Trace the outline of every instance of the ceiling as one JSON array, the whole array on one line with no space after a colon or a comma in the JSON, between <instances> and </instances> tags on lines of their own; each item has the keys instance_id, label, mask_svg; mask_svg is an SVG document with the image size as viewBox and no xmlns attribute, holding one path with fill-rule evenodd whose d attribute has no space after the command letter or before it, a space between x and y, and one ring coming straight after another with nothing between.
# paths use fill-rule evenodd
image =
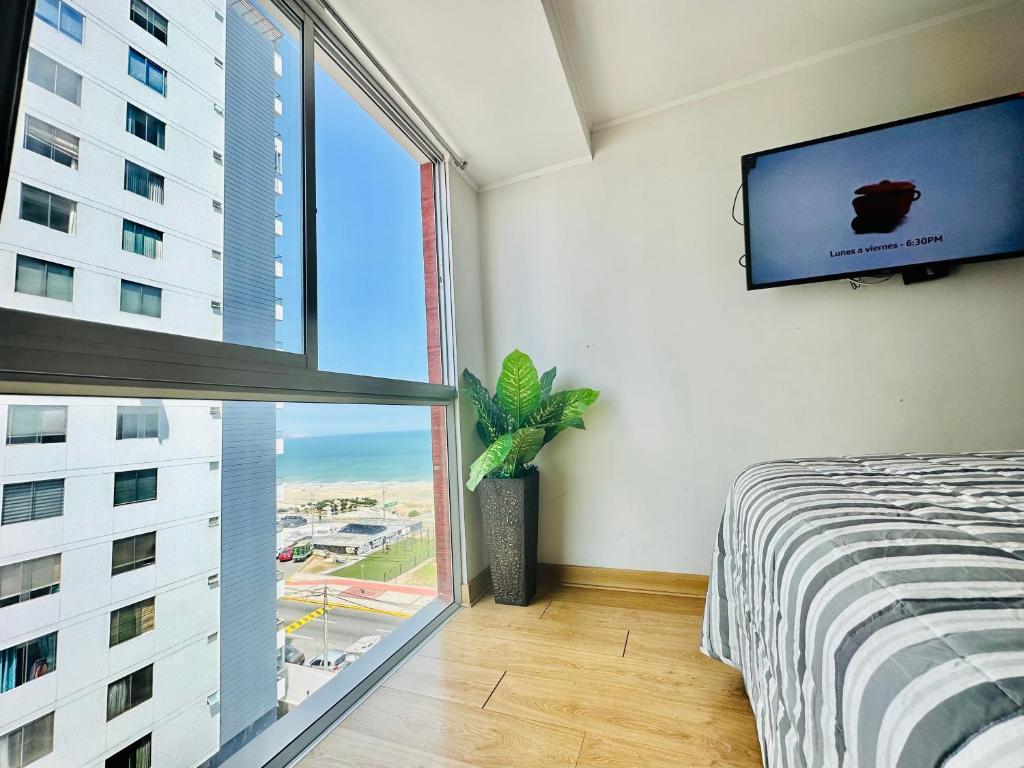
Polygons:
<instances>
[{"instance_id":1,"label":"ceiling","mask_svg":"<svg viewBox=\"0 0 1024 768\"><path fill-rule=\"evenodd\" d=\"M978 5L976 0L771 0L732 0L725 2L691 0L330 0L468 162L467 175L484 188L590 158L589 132L730 84L894 33L994 4L993 0Z\"/></svg>"}]
</instances>

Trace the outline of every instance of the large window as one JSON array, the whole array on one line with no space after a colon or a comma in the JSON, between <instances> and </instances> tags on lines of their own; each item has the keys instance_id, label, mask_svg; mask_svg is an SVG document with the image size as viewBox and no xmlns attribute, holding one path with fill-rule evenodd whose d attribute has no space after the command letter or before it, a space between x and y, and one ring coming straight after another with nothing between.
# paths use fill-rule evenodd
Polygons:
<instances>
[{"instance_id":1,"label":"large window","mask_svg":"<svg viewBox=\"0 0 1024 768\"><path fill-rule=\"evenodd\" d=\"M131 0L130 11L130 17L132 21L152 35L161 42L166 43L168 38L168 19L141 0Z\"/></svg>"},{"instance_id":2,"label":"large window","mask_svg":"<svg viewBox=\"0 0 1024 768\"><path fill-rule=\"evenodd\" d=\"M73 169L78 169L79 151L79 138L31 115L26 115L25 126L24 147L29 150Z\"/></svg>"},{"instance_id":3,"label":"large window","mask_svg":"<svg viewBox=\"0 0 1024 768\"><path fill-rule=\"evenodd\" d=\"M67 406L52 404L42 405L31 405L11 404L8 408L7 445L33 443L62 443L66 441Z\"/></svg>"},{"instance_id":4,"label":"large window","mask_svg":"<svg viewBox=\"0 0 1024 768\"><path fill-rule=\"evenodd\" d=\"M33 48L29 52L27 68L27 79L31 82L52 93L77 105L81 105L82 91L82 79L81 75L60 64L48 56Z\"/></svg>"},{"instance_id":5,"label":"large window","mask_svg":"<svg viewBox=\"0 0 1024 768\"><path fill-rule=\"evenodd\" d=\"M148 316L157 318L161 317L162 307L162 289L126 280L121 280L120 308L122 312Z\"/></svg>"},{"instance_id":6,"label":"large window","mask_svg":"<svg viewBox=\"0 0 1024 768\"><path fill-rule=\"evenodd\" d=\"M162 95L166 96L167 88L167 71L162 67L134 49L129 48L128 73L134 78L145 84Z\"/></svg>"},{"instance_id":7,"label":"large window","mask_svg":"<svg viewBox=\"0 0 1024 768\"><path fill-rule=\"evenodd\" d=\"M148 469L130 470L115 473L114 492L113 502L115 506L155 500L157 496L157 468L146 468Z\"/></svg>"},{"instance_id":8,"label":"large window","mask_svg":"<svg viewBox=\"0 0 1024 768\"><path fill-rule=\"evenodd\" d=\"M116 440L151 438L158 438L160 434L160 406L117 406Z\"/></svg>"},{"instance_id":9,"label":"large window","mask_svg":"<svg viewBox=\"0 0 1024 768\"><path fill-rule=\"evenodd\" d=\"M128 251L151 258L160 258L163 250L163 233L158 230L136 222L125 219L122 225L122 249Z\"/></svg>"},{"instance_id":10,"label":"large window","mask_svg":"<svg viewBox=\"0 0 1024 768\"><path fill-rule=\"evenodd\" d=\"M57 554L11 564L0 567L0 607L7 606L56 593L60 587L60 577L61 555Z\"/></svg>"},{"instance_id":11,"label":"large window","mask_svg":"<svg viewBox=\"0 0 1024 768\"><path fill-rule=\"evenodd\" d=\"M13 689L31 681L42 677L56 670L57 633L53 632L43 636L0 650L0 693Z\"/></svg>"},{"instance_id":12,"label":"large window","mask_svg":"<svg viewBox=\"0 0 1024 768\"><path fill-rule=\"evenodd\" d=\"M108 685L107 706L107 721L111 720L145 701L151 699L153 694L153 663L142 668Z\"/></svg>"},{"instance_id":13,"label":"large window","mask_svg":"<svg viewBox=\"0 0 1024 768\"><path fill-rule=\"evenodd\" d=\"M162 121L129 102L127 106L126 131L162 149L165 145L165 138L166 124Z\"/></svg>"},{"instance_id":14,"label":"large window","mask_svg":"<svg viewBox=\"0 0 1024 768\"><path fill-rule=\"evenodd\" d=\"M156 560L156 532L150 532L113 541L111 574L116 575L154 564Z\"/></svg>"},{"instance_id":15,"label":"large window","mask_svg":"<svg viewBox=\"0 0 1024 768\"><path fill-rule=\"evenodd\" d=\"M21 188L21 201L20 216L23 220L42 225L63 233L74 234L77 211L77 203L71 200L39 188L22 183Z\"/></svg>"},{"instance_id":16,"label":"large window","mask_svg":"<svg viewBox=\"0 0 1024 768\"><path fill-rule=\"evenodd\" d=\"M0 736L0 754L4 761L4 768L24 768L53 752L54 740L54 713L51 712L43 716Z\"/></svg>"},{"instance_id":17,"label":"large window","mask_svg":"<svg viewBox=\"0 0 1024 768\"><path fill-rule=\"evenodd\" d=\"M65 0L36 0L36 17L57 28L66 35L79 43L83 43L84 25L84 16Z\"/></svg>"},{"instance_id":18,"label":"large window","mask_svg":"<svg viewBox=\"0 0 1024 768\"><path fill-rule=\"evenodd\" d=\"M449 349L444 155L429 131L334 34L320 4L278 0L208 3L124 0L109 18L91 18L80 49L40 20L31 33L39 51L22 92L22 111L78 137L80 164L74 172L54 157L57 133L16 137L7 210L0 232L7 249L7 281L0 281L0 337L7 391L0 398L0 420L7 412L9 443L0 445L0 482L5 487L0 562L7 566L61 554L60 594L1 609L10 618L33 617L30 632L0 619L0 649L60 631L62 673L6 697L2 721L20 725L53 709L53 765L112 766L284 765L454 611L462 539L450 491L461 483L447 451L455 398L454 353ZM80 724L109 718L107 739L78 739ZM48 265L72 267L73 301L54 301L68 281ZM15 413L9 405L51 410Z\"/></svg>"},{"instance_id":19,"label":"large window","mask_svg":"<svg viewBox=\"0 0 1024 768\"><path fill-rule=\"evenodd\" d=\"M54 479L4 484L3 491L2 524L7 525L61 516L64 509L64 497L65 479Z\"/></svg>"},{"instance_id":20,"label":"large window","mask_svg":"<svg viewBox=\"0 0 1024 768\"><path fill-rule=\"evenodd\" d=\"M105 761L105 768L151 768L153 764L151 734L147 735L130 744L109 757Z\"/></svg>"},{"instance_id":21,"label":"large window","mask_svg":"<svg viewBox=\"0 0 1024 768\"><path fill-rule=\"evenodd\" d=\"M73 299L73 280L74 268L46 261L18 254L16 268L15 292L29 294L68 301Z\"/></svg>"},{"instance_id":22,"label":"large window","mask_svg":"<svg viewBox=\"0 0 1024 768\"><path fill-rule=\"evenodd\" d=\"M132 162L125 160L124 189L158 203L164 203L164 176L156 173Z\"/></svg>"},{"instance_id":23,"label":"large window","mask_svg":"<svg viewBox=\"0 0 1024 768\"><path fill-rule=\"evenodd\" d=\"M112 647L135 638L142 634L155 629L155 601L153 597L112 611L110 615L110 624L109 645Z\"/></svg>"}]
</instances>

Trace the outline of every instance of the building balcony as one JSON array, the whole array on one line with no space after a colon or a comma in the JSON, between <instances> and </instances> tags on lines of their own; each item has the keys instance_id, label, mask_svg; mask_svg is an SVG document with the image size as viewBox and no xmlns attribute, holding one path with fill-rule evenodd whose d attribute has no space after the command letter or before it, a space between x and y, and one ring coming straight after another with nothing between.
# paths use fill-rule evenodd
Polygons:
<instances>
[{"instance_id":1,"label":"building balcony","mask_svg":"<svg viewBox=\"0 0 1024 768\"><path fill-rule=\"evenodd\" d=\"M275 301L275 320L279 321L283 321L284 315L283 300L278 297Z\"/></svg>"},{"instance_id":2,"label":"building balcony","mask_svg":"<svg viewBox=\"0 0 1024 768\"><path fill-rule=\"evenodd\" d=\"M275 180L275 191L276 195L283 195L283 180L278 176Z\"/></svg>"},{"instance_id":3,"label":"building balcony","mask_svg":"<svg viewBox=\"0 0 1024 768\"><path fill-rule=\"evenodd\" d=\"M282 57L279 52L275 51L274 56L274 71L275 75L279 78L283 76L283 61Z\"/></svg>"},{"instance_id":4,"label":"building balcony","mask_svg":"<svg viewBox=\"0 0 1024 768\"><path fill-rule=\"evenodd\" d=\"M276 93L274 100L274 109L275 115L279 117L283 115L283 103L280 94Z\"/></svg>"},{"instance_id":5,"label":"building balcony","mask_svg":"<svg viewBox=\"0 0 1024 768\"><path fill-rule=\"evenodd\" d=\"M275 218L274 230L276 236L283 236L283 221L279 213Z\"/></svg>"},{"instance_id":6,"label":"building balcony","mask_svg":"<svg viewBox=\"0 0 1024 768\"><path fill-rule=\"evenodd\" d=\"M276 256L274 263L274 273L276 278L282 278L284 275L283 262L280 256Z\"/></svg>"}]
</instances>

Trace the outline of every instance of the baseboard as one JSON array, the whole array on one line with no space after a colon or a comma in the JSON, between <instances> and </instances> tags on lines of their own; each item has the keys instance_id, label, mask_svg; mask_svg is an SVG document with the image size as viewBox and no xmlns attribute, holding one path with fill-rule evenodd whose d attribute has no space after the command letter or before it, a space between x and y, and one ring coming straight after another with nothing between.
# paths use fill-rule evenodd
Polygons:
<instances>
[{"instance_id":1,"label":"baseboard","mask_svg":"<svg viewBox=\"0 0 1024 768\"><path fill-rule=\"evenodd\" d=\"M692 597L706 597L709 577L703 575L605 568L558 564L543 564L539 564L538 579L543 582L573 586L658 594L668 594Z\"/></svg>"},{"instance_id":2,"label":"baseboard","mask_svg":"<svg viewBox=\"0 0 1024 768\"><path fill-rule=\"evenodd\" d=\"M489 567L487 567L471 579L468 584L461 585L461 604L465 606L471 606L477 602L491 590L491 575Z\"/></svg>"}]
</instances>

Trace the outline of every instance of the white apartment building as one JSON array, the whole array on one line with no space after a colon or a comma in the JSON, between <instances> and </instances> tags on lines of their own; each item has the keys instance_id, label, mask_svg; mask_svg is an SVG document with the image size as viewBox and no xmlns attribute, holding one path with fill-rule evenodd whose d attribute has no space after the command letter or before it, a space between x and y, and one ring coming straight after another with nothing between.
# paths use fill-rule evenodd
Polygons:
<instances>
[{"instance_id":1,"label":"white apartment building","mask_svg":"<svg viewBox=\"0 0 1024 768\"><path fill-rule=\"evenodd\" d=\"M0 735L16 768L89 766L192 768L212 758L239 730L222 734L222 487L227 407L201 402L2 397L0 406L0 472L4 503L0 539ZM228 9L223 0L38 0L9 193L0 224L0 306L207 339L231 340L225 332L225 55ZM267 269L273 291L273 216L265 228L271 244ZM271 693L248 707L273 707L277 682L270 676ZM283 188L272 175L266 184L271 198ZM273 57L269 77L280 76L280 58ZM266 635L284 645L271 621ZM265 480L273 495L273 470Z\"/></svg>"}]
</instances>

